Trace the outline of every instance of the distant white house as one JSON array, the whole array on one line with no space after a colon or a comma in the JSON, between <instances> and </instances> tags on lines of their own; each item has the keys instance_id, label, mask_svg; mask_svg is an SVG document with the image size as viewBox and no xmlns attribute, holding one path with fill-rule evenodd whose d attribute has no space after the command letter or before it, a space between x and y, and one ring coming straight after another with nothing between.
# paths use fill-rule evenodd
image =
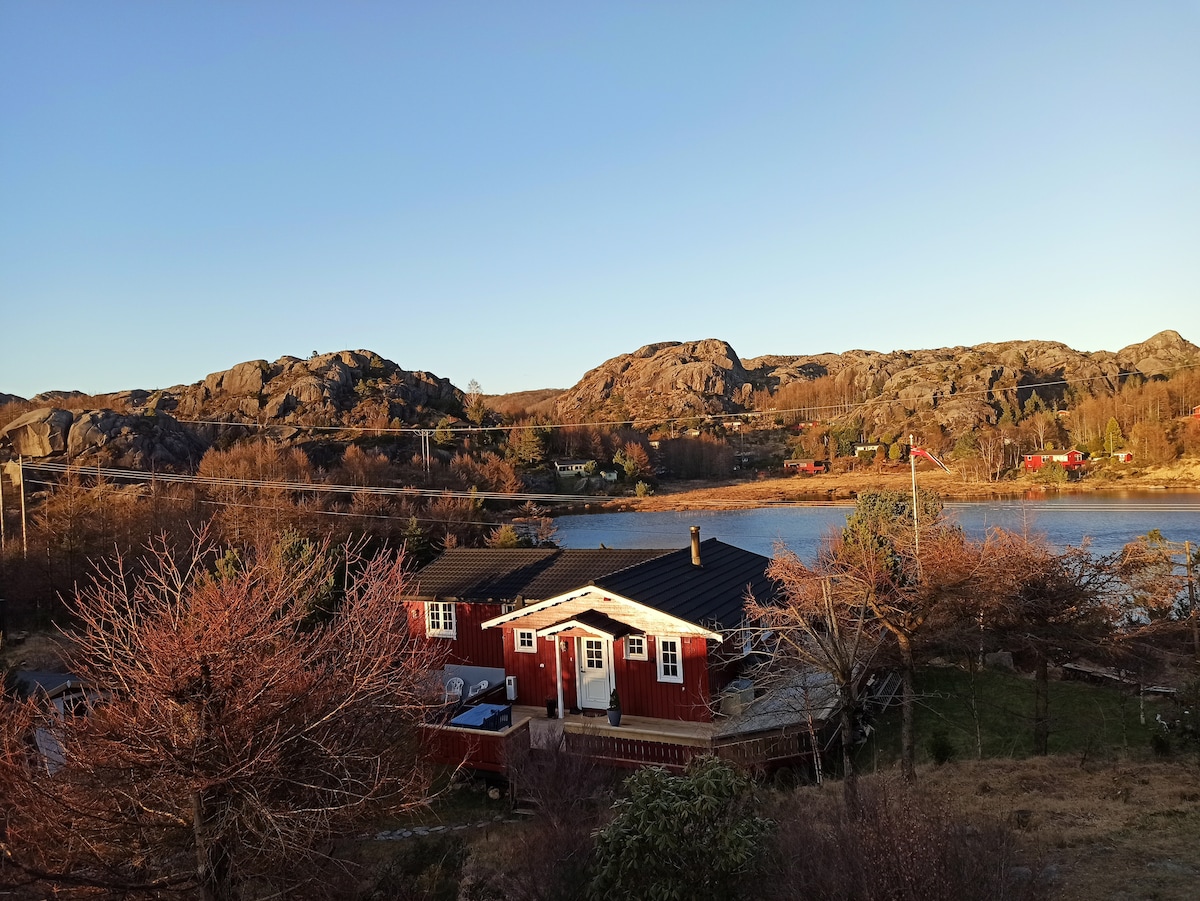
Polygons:
<instances>
[{"instance_id":1,"label":"distant white house","mask_svg":"<svg viewBox=\"0 0 1200 901\"><path fill-rule=\"evenodd\" d=\"M594 464L594 460L569 460L555 461L556 474L560 477L574 476L579 477L586 475L588 467Z\"/></svg>"}]
</instances>

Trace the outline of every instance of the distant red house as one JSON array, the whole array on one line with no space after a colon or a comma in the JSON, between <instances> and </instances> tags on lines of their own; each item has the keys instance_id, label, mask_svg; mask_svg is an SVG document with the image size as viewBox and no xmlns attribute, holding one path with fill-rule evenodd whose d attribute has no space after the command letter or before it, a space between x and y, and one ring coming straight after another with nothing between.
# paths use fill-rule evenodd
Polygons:
<instances>
[{"instance_id":1,"label":"distant red house","mask_svg":"<svg viewBox=\"0 0 1200 901\"><path fill-rule=\"evenodd\" d=\"M1085 453L1076 449L1069 450L1044 450L1037 452L1023 455L1024 469L1030 472L1035 472L1039 470L1046 464L1052 462L1062 465L1068 472L1077 471L1087 466L1087 458Z\"/></svg>"},{"instance_id":2,"label":"distant red house","mask_svg":"<svg viewBox=\"0 0 1200 901\"><path fill-rule=\"evenodd\" d=\"M827 471L827 464L823 461L819 461L811 459L789 459L784 462L784 470L792 470L808 474L813 474L822 473Z\"/></svg>"},{"instance_id":3,"label":"distant red house","mask_svg":"<svg viewBox=\"0 0 1200 901\"><path fill-rule=\"evenodd\" d=\"M1193 407L1191 417L1200 419L1200 405L1196 405L1198 406Z\"/></svg>"}]
</instances>

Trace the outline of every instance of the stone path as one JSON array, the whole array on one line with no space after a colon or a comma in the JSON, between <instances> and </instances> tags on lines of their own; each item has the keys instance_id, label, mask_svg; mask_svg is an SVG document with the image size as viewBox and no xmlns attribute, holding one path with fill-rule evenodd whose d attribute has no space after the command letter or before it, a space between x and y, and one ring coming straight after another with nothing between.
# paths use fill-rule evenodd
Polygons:
<instances>
[{"instance_id":1,"label":"stone path","mask_svg":"<svg viewBox=\"0 0 1200 901\"><path fill-rule=\"evenodd\" d=\"M410 838L451 833L477 828L484 828L500 823L515 823L520 821L504 814L497 814L490 818L468 824L422 826L379 832L372 837L376 841L396 841Z\"/></svg>"}]
</instances>

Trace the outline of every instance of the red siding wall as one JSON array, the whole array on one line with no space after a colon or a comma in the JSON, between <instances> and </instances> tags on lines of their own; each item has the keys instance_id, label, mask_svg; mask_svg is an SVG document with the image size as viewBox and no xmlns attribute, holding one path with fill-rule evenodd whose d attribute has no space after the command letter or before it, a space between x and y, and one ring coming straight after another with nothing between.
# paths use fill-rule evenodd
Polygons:
<instances>
[{"instance_id":1,"label":"red siding wall","mask_svg":"<svg viewBox=\"0 0 1200 901\"><path fill-rule=\"evenodd\" d=\"M656 646L653 636L647 636L648 660L625 660L623 641L613 643L613 667L615 683L621 698L623 711L631 715L700 722L711 721L707 643L703 637L681 637L684 683L659 682L657 677ZM515 647L515 629L504 627L504 666L507 674L517 676L518 704L542 706L548 698L556 698L554 642L538 638L536 654L516 652ZM576 689L576 642L572 637L555 639L567 643L561 654L565 708L570 709L578 704Z\"/></svg>"},{"instance_id":2,"label":"red siding wall","mask_svg":"<svg viewBox=\"0 0 1200 901\"><path fill-rule=\"evenodd\" d=\"M537 653L523 653L515 651L515 629L503 628L504 664L507 675L516 675L518 696L517 704L542 706L548 698L557 698L557 690L554 675L555 658L554 641L536 639ZM567 639L567 650L561 654L564 674L564 707L569 710L576 702L574 675L575 667L574 641Z\"/></svg>"},{"instance_id":3,"label":"red siding wall","mask_svg":"<svg viewBox=\"0 0 1200 901\"><path fill-rule=\"evenodd\" d=\"M624 656L624 642L614 642L614 663L616 684L621 698L623 712L631 715L690 721L708 722L713 718L709 703L709 682L706 638L685 636L680 639L683 659L683 683L658 682L657 673L657 644L654 636L647 636L647 660L627 660Z\"/></svg>"},{"instance_id":4,"label":"red siding wall","mask_svg":"<svg viewBox=\"0 0 1200 901\"><path fill-rule=\"evenodd\" d=\"M456 639L434 637L429 640L448 651L446 662L480 666L501 667L505 666L503 640L499 629L484 630L479 627L481 623L500 614L500 606L493 604L465 604L455 603ZM425 606L423 602L408 602L410 622L415 634L425 637Z\"/></svg>"}]
</instances>

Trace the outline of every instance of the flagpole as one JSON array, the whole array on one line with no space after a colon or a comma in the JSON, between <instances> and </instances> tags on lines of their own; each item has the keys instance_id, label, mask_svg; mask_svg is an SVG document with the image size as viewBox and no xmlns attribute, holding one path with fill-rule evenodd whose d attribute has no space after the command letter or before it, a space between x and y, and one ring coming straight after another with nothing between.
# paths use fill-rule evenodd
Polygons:
<instances>
[{"instance_id":1,"label":"flagpole","mask_svg":"<svg viewBox=\"0 0 1200 901\"><path fill-rule=\"evenodd\" d=\"M915 470L915 453L913 452L915 447L913 435L910 432L910 464L912 483L912 510L914 533L914 554L917 558L919 567L919 535L917 489Z\"/></svg>"}]
</instances>

